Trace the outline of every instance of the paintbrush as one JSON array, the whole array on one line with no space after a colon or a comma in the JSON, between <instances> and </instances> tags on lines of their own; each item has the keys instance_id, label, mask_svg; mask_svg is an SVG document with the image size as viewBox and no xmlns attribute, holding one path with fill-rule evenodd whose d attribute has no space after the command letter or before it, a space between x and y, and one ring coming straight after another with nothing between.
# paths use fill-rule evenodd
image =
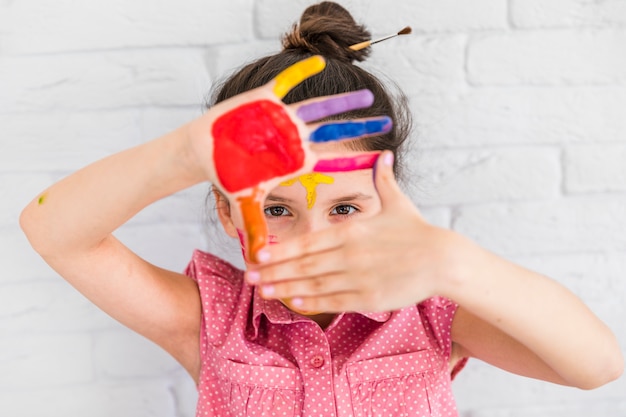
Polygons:
<instances>
[{"instance_id":1,"label":"paintbrush","mask_svg":"<svg viewBox=\"0 0 626 417\"><path fill-rule=\"evenodd\" d=\"M358 43L350 46L349 48L352 50L359 50L363 49L372 45L400 35L410 34L412 30L410 26L407 26L395 34L389 35L375 40L371 40Z\"/></svg>"}]
</instances>

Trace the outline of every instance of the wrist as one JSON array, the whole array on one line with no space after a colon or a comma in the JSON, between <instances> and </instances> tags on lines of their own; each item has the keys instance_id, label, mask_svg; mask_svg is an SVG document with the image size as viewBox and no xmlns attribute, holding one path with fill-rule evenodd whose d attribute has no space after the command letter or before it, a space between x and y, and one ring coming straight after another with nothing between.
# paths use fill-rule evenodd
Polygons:
<instances>
[{"instance_id":1,"label":"wrist","mask_svg":"<svg viewBox=\"0 0 626 417\"><path fill-rule=\"evenodd\" d=\"M214 182L213 143L211 135L199 121L204 118L200 118L192 121L180 127L178 131L180 136L179 147L177 154L182 167L195 182Z\"/></svg>"},{"instance_id":2,"label":"wrist","mask_svg":"<svg viewBox=\"0 0 626 417\"><path fill-rule=\"evenodd\" d=\"M474 281L476 276L481 274L481 270L488 261L487 252L468 238L450 230L445 230L443 242L440 246L441 247L442 257L438 264L442 267L438 274L438 278L436 281L436 294L457 301L463 299L468 286Z\"/></svg>"}]
</instances>

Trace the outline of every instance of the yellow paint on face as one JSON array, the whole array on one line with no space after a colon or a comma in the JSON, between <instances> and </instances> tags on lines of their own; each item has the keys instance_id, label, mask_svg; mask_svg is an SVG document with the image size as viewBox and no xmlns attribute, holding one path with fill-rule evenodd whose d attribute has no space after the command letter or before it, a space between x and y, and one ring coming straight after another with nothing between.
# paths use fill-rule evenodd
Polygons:
<instances>
[{"instance_id":1,"label":"yellow paint on face","mask_svg":"<svg viewBox=\"0 0 626 417\"><path fill-rule=\"evenodd\" d=\"M286 96L289 91L304 80L322 71L325 67L325 61L321 56L317 55L298 62L292 65L281 72L275 77L275 84L273 88L273 91L276 96L281 99Z\"/></svg>"},{"instance_id":2,"label":"yellow paint on face","mask_svg":"<svg viewBox=\"0 0 626 417\"><path fill-rule=\"evenodd\" d=\"M44 195L43 193L38 199L38 204L40 205L44 204L46 197L45 193Z\"/></svg>"},{"instance_id":3,"label":"yellow paint on face","mask_svg":"<svg viewBox=\"0 0 626 417\"><path fill-rule=\"evenodd\" d=\"M313 207L316 199L316 186L319 184L331 184L334 182L334 178L330 176L319 173L312 173L308 174L305 174L293 179L280 183L281 186L288 186L293 185L297 180L303 185L306 190L307 208L310 209Z\"/></svg>"}]
</instances>

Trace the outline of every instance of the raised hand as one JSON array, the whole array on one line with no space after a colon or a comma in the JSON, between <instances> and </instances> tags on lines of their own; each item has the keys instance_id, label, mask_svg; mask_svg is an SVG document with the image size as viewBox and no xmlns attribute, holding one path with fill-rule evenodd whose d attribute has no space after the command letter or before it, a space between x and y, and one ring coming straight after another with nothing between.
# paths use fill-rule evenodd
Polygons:
<instances>
[{"instance_id":1,"label":"raised hand","mask_svg":"<svg viewBox=\"0 0 626 417\"><path fill-rule=\"evenodd\" d=\"M376 154L370 153L346 155L334 157L315 153L313 144L342 140L348 140L387 132L391 127L391 118L383 117L352 121L315 122L326 117L351 110L370 106L374 100L370 91L364 90L334 96L318 98L286 106L281 100L290 90L305 79L323 70L326 62L319 56L314 56L297 63L286 69L266 85L223 102L211 110L210 125L213 147L209 153L213 161L214 172L210 172L210 178L234 204L233 209L239 212L244 223L246 258L253 263L257 262L256 252L267 243L267 230L263 209L264 198L280 182L308 172L343 171L371 167L376 159Z\"/></svg>"},{"instance_id":2,"label":"raised hand","mask_svg":"<svg viewBox=\"0 0 626 417\"><path fill-rule=\"evenodd\" d=\"M386 151L377 163L375 173L375 182L382 206L380 213L365 219L349 221L292 239L264 249L269 259L245 272L248 282L259 286L263 297L282 299L290 308L303 314L314 314L319 312L366 311L389 311L416 304L436 294L441 296L443 286L450 281L460 266L468 265L467 258L472 259L477 248L460 235L428 224L408 197L403 194L393 177L392 154Z\"/></svg>"}]
</instances>

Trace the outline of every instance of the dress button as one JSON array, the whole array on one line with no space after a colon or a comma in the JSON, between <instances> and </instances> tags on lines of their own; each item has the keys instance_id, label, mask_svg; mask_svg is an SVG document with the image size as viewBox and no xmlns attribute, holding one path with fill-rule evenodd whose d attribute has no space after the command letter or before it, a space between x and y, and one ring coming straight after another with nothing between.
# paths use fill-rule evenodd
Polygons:
<instances>
[{"instance_id":1,"label":"dress button","mask_svg":"<svg viewBox=\"0 0 626 417\"><path fill-rule=\"evenodd\" d=\"M324 365L324 357L321 355L316 355L312 357L310 361L311 366L318 368Z\"/></svg>"}]
</instances>

